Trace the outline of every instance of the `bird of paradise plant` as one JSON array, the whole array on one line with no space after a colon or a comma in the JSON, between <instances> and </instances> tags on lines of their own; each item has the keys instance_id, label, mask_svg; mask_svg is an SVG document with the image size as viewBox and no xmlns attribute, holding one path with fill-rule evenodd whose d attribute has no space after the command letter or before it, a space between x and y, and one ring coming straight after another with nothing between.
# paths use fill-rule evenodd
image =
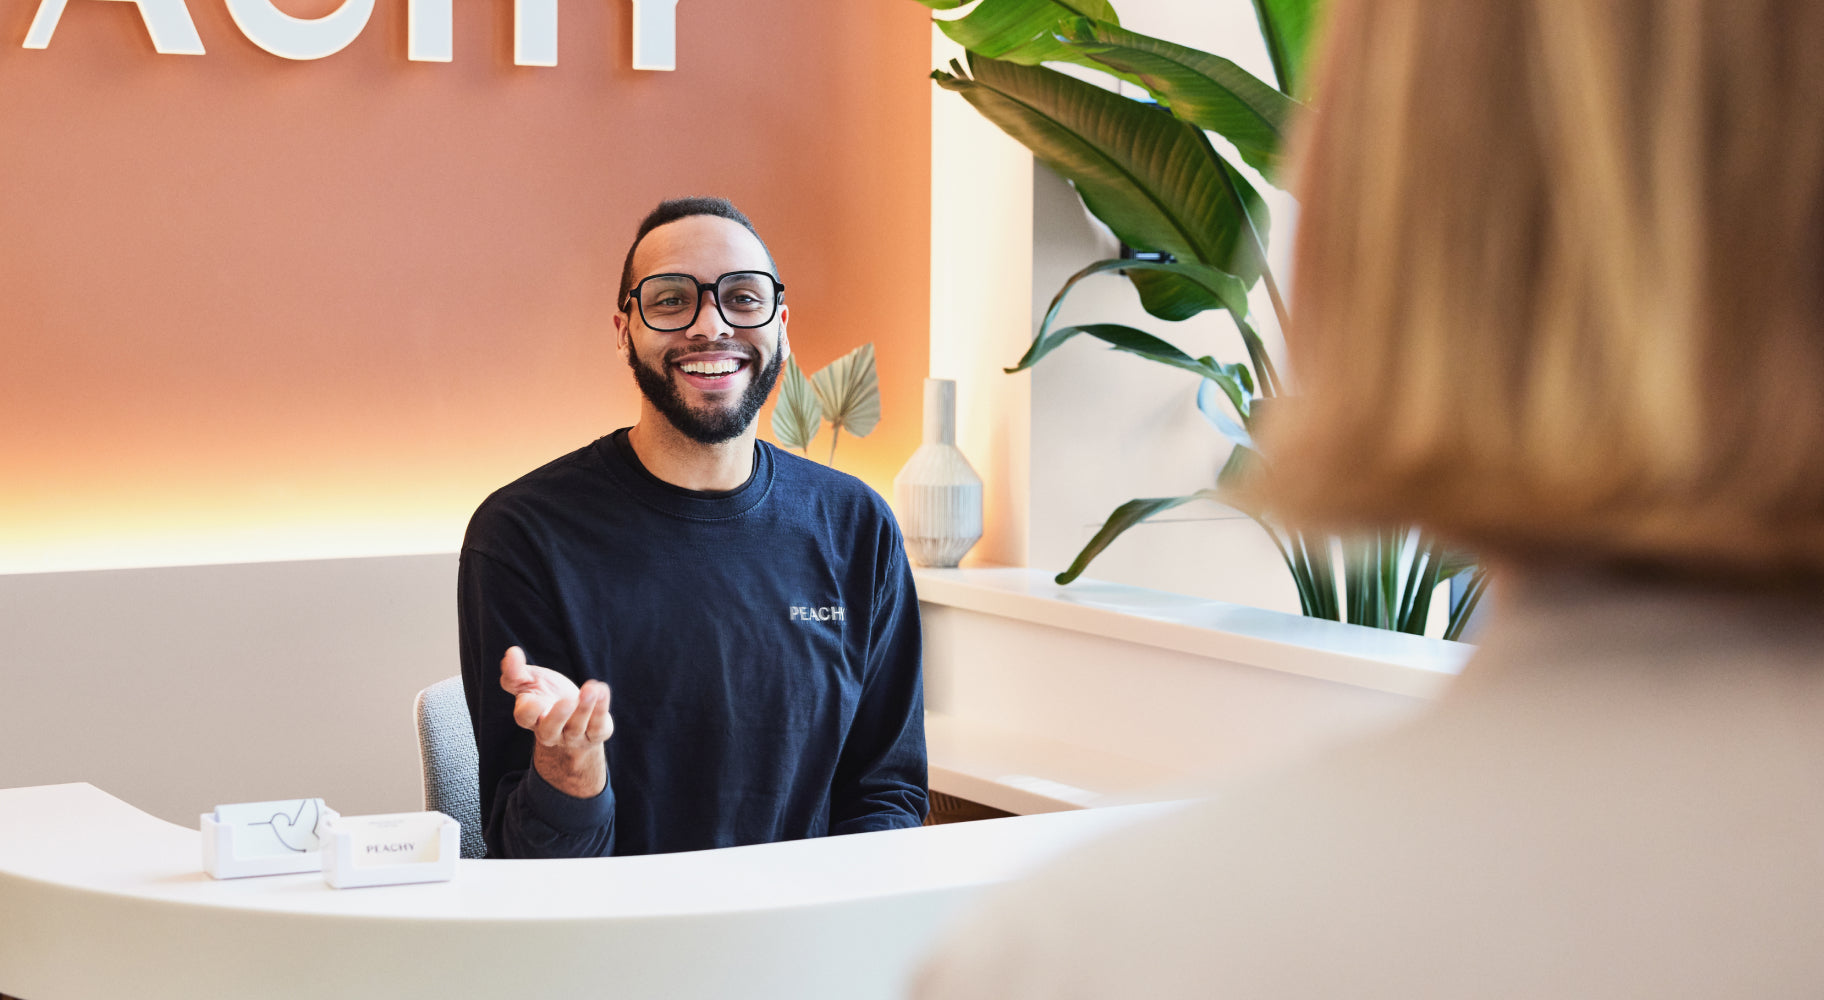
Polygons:
<instances>
[{"instance_id":1,"label":"bird of paradise plant","mask_svg":"<svg viewBox=\"0 0 1824 1000\"><path fill-rule=\"evenodd\" d=\"M1054 297L1029 350L1009 372L1025 371L1070 339L1087 336L1120 351L1199 376L1198 409L1234 446L1213 487L1187 496L1135 499L1118 506L1057 581L1068 584L1126 530L1164 512L1194 501L1234 502L1230 488L1262 461L1249 428L1286 388L1256 328L1248 290L1263 284L1281 330L1290 319L1266 253L1267 209L1252 182L1215 147L1211 132L1228 141L1238 158L1269 184L1278 183L1287 126L1311 101L1305 63L1321 0L1253 0L1277 83L1263 81L1226 58L1124 29L1110 0L917 0L936 11L970 8L962 17L937 22L945 33L968 51L967 62L931 74L939 86L959 94L1073 185L1087 208L1127 245L1155 252L1158 260L1111 259L1090 263L1069 278ZM1438 583L1467 572L1468 584L1450 608L1445 636L1457 639L1486 586L1484 572L1416 528L1387 531L1363 538L1336 539L1291 528L1263 509L1242 506L1276 544L1295 582L1305 615L1422 634ZM1220 363L1212 356L1194 357L1158 336L1122 324L1057 325L1061 305L1080 282L1112 272L1126 276L1149 315L1171 322L1216 309L1230 316L1248 358L1245 363ZM1074 63L1143 87L1151 100L1130 98L1051 68L1046 63Z\"/></svg>"}]
</instances>

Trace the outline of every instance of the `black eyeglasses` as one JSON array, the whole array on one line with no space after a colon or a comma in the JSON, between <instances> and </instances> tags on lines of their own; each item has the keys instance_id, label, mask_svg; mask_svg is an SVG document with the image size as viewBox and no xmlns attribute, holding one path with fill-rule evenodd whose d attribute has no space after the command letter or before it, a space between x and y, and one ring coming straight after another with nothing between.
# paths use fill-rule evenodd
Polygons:
<instances>
[{"instance_id":1,"label":"black eyeglasses","mask_svg":"<svg viewBox=\"0 0 1824 1000\"><path fill-rule=\"evenodd\" d=\"M658 332L673 332L687 329L697 321L705 292L713 293L718 312L730 327L747 329L765 326L777 315L784 287L772 274L762 271L736 271L723 274L713 282L699 282L694 275L669 273L652 275L642 279L622 305L623 310L635 303L645 325Z\"/></svg>"}]
</instances>

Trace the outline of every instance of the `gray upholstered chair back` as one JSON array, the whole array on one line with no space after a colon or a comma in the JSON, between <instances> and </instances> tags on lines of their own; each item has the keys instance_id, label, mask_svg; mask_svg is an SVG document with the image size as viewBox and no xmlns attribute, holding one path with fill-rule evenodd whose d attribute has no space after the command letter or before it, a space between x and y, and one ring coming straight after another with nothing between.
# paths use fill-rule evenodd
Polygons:
<instances>
[{"instance_id":1,"label":"gray upholstered chair back","mask_svg":"<svg viewBox=\"0 0 1824 1000\"><path fill-rule=\"evenodd\" d=\"M461 824L461 858L483 858L486 854L479 810L478 753L460 676L453 676L419 691L415 701L415 716L420 748L424 809L444 812Z\"/></svg>"}]
</instances>

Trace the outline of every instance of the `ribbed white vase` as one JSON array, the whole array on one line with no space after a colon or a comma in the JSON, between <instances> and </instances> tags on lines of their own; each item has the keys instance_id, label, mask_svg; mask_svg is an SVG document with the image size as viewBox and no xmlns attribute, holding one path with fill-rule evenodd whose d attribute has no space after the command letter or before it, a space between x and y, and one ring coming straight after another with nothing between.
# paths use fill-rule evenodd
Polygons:
<instances>
[{"instance_id":1,"label":"ribbed white vase","mask_svg":"<svg viewBox=\"0 0 1824 1000\"><path fill-rule=\"evenodd\" d=\"M914 564L926 567L954 567L982 536L982 480L955 444L955 381L929 378L925 382L923 443L894 479L895 505L909 558Z\"/></svg>"}]
</instances>

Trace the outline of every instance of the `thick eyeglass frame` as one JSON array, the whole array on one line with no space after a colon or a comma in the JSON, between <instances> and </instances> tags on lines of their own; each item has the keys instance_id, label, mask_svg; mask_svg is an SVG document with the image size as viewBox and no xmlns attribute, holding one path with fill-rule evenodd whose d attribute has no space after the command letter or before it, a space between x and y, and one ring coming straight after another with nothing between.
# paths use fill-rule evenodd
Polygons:
<instances>
[{"instance_id":1,"label":"thick eyeglass frame","mask_svg":"<svg viewBox=\"0 0 1824 1000\"><path fill-rule=\"evenodd\" d=\"M694 275L671 272L649 275L635 285L622 305L622 310L637 309L643 324L656 332L678 332L692 327L700 316L702 303L713 296L718 314L730 327L740 329L754 329L766 326L777 318L785 287L771 272L755 270L740 270L722 273L712 282L700 282ZM646 317L640 291L646 283L659 278L685 279L696 286L696 302L689 320L677 326L662 327L654 324ZM724 280L737 275L756 275L771 281L773 286L773 298L772 309L765 319L756 323L739 323L729 318L723 309L717 289Z\"/></svg>"}]
</instances>

